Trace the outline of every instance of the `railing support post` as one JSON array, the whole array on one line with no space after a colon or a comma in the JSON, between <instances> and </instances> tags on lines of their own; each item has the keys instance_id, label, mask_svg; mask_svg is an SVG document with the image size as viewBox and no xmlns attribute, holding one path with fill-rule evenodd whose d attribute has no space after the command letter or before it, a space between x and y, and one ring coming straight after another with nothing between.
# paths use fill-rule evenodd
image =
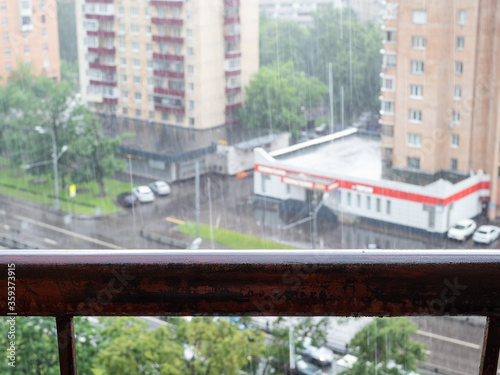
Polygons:
<instances>
[{"instance_id":1,"label":"railing support post","mask_svg":"<svg viewBox=\"0 0 500 375\"><path fill-rule=\"evenodd\" d=\"M62 316L60 317L56 317L59 355L60 373L62 375L77 375L75 343L74 325L72 316Z\"/></svg>"},{"instance_id":2,"label":"railing support post","mask_svg":"<svg viewBox=\"0 0 500 375\"><path fill-rule=\"evenodd\" d=\"M497 375L497 370L500 348L500 318L488 316L486 324L483 345L481 361L479 375Z\"/></svg>"}]
</instances>

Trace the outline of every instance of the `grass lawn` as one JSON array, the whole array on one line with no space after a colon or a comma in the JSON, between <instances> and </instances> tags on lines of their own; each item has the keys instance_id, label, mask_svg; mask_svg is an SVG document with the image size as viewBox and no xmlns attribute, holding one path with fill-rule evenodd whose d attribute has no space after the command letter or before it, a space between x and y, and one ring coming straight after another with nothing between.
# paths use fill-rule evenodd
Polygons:
<instances>
[{"instance_id":1,"label":"grass lawn","mask_svg":"<svg viewBox=\"0 0 500 375\"><path fill-rule=\"evenodd\" d=\"M22 168L10 168L6 160L0 158L0 193L9 196L43 205L49 207L53 207L54 203L54 190L53 177L50 175L44 175L38 176L27 174ZM126 191L130 191L130 184L115 180L105 178L104 183L107 197L95 197L98 194L99 188L96 182L76 184L77 189L77 195L73 199L69 195L69 189L59 190L60 204L61 210L70 213L82 215L95 215L97 206L101 209L101 214L107 214L121 210L121 207L115 205L113 201L119 193ZM29 181L37 178L45 178L47 181L40 183L34 183ZM67 177L66 183L71 186L71 182Z\"/></svg>"},{"instance_id":2,"label":"grass lawn","mask_svg":"<svg viewBox=\"0 0 500 375\"><path fill-rule=\"evenodd\" d=\"M261 238L236 232L224 229L212 227L204 224L200 224L200 238L212 240L212 234L214 241L234 249L295 249L294 247L288 246ZM196 227L195 223L189 223L177 226L178 230L193 237L196 237Z\"/></svg>"}]
</instances>

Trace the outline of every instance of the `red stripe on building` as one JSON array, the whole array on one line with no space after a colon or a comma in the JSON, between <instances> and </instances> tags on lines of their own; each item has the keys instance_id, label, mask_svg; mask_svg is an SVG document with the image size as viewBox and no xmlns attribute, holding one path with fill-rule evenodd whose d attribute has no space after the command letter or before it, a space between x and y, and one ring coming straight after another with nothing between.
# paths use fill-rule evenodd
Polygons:
<instances>
[{"instance_id":1,"label":"red stripe on building","mask_svg":"<svg viewBox=\"0 0 500 375\"><path fill-rule=\"evenodd\" d=\"M352 181L336 180L339 184L339 188L348 189L353 191L357 191L361 193L367 193L368 188L373 190L369 194L404 200L422 204L435 205L439 204L446 205L459 200L480 190L489 190L490 186L490 181L482 181L474 185L443 199L425 195L401 191L394 189L380 187ZM279 168L256 164L254 170L260 173L283 177L282 173L301 174L306 176L324 179L333 179L329 177L322 176ZM276 170L277 173L262 172L259 167L269 168L271 170Z\"/></svg>"}]
</instances>

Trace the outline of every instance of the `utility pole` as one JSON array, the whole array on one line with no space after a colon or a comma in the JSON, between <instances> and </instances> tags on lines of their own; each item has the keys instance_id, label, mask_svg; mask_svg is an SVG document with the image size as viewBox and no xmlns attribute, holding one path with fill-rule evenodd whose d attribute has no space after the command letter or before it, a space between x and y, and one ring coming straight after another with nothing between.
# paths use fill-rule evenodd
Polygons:
<instances>
[{"instance_id":1,"label":"utility pole","mask_svg":"<svg viewBox=\"0 0 500 375\"><path fill-rule=\"evenodd\" d=\"M317 205L318 194L316 190L314 190L313 195L313 200L312 204L313 210L313 226L312 245L312 249L316 249L317 237L317 207L319 207L318 203Z\"/></svg>"},{"instance_id":2,"label":"utility pole","mask_svg":"<svg viewBox=\"0 0 500 375\"><path fill-rule=\"evenodd\" d=\"M330 133L331 135L334 131L334 122L333 103L333 86L332 67L332 63L329 63L329 89L330 109Z\"/></svg>"},{"instance_id":3,"label":"utility pole","mask_svg":"<svg viewBox=\"0 0 500 375\"><path fill-rule=\"evenodd\" d=\"M200 228L199 230L200 224L200 179L199 172L200 174L199 167L199 160L195 160L195 179L196 191L195 195L196 203L195 201L196 213L196 237L199 238L200 234Z\"/></svg>"}]
</instances>

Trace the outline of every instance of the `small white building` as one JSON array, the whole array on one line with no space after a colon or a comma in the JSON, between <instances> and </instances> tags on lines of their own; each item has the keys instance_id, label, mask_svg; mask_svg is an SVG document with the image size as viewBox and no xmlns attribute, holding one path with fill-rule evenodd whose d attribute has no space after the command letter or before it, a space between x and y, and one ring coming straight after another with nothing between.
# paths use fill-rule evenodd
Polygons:
<instances>
[{"instance_id":1,"label":"small white building","mask_svg":"<svg viewBox=\"0 0 500 375\"><path fill-rule=\"evenodd\" d=\"M254 192L257 198L283 200L287 199L310 200L312 192L316 191L320 194L330 192L324 203L338 213L379 221L439 234L445 233L450 226L465 218L472 218L480 215L482 211L482 202L489 199L490 176L483 174L464 176L456 184L441 178L425 185L419 185L387 179L383 175L380 138L359 134L356 128L340 132L272 152L267 152L260 148L254 149L255 163Z\"/></svg>"}]
</instances>

